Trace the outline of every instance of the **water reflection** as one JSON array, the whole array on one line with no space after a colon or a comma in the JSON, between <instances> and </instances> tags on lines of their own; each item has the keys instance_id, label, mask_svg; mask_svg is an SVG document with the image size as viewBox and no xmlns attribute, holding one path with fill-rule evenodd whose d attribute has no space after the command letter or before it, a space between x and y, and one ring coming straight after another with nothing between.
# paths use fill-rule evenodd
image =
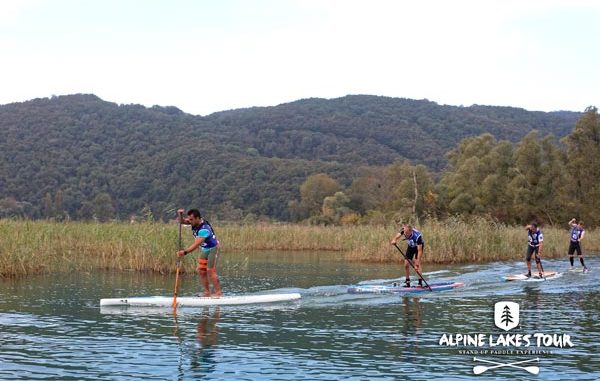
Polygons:
<instances>
[{"instance_id":1,"label":"water reflection","mask_svg":"<svg viewBox=\"0 0 600 381\"><path fill-rule=\"evenodd\" d=\"M221 318L221 308L217 306L213 308L209 307L204 307L195 325L195 330L191 329L193 327L189 323L195 320L188 321L184 318L178 318L177 312L173 314L173 334L176 339L179 351L178 368L178 380L189 378L188 372L192 372L195 376L202 377L206 376L214 372L217 362L215 358L216 354L216 346L218 343L218 323Z\"/></svg>"},{"instance_id":2,"label":"water reflection","mask_svg":"<svg viewBox=\"0 0 600 381\"><path fill-rule=\"evenodd\" d=\"M404 333L408 335L412 335L416 337L418 332L421 327L422 321L422 306L419 298L404 296L402 299L402 305L404 308L404 317L403 321L404 325Z\"/></svg>"},{"instance_id":3,"label":"water reflection","mask_svg":"<svg viewBox=\"0 0 600 381\"><path fill-rule=\"evenodd\" d=\"M544 313L542 307L541 309L542 297L539 285L532 285L526 284L523 288L525 295L525 302L524 306L532 312L534 319L530 319L531 328L537 331L539 331L541 325L546 325Z\"/></svg>"},{"instance_id":4,"label":"water reflection","mask_svg":"<svg viewBox=\"0 0 600 381\"><path fill-rule=\"evenodd\" d=\"M205 307L202 313L201 317L198 322L197 329L197 339L200 344L202 348L209 348L214 345L218 344L218 329L217 324L221 317L221 311L219 306L216 306L212 314L210 314L210 307Z\"/></svg>"},{"instance_id":5,"label":"water reflection","mask_svg":"<svg viewBox=\"0 0 600 381\"><path fill-rule=\"evenodd\" d=\"M191 357L190 366L191 370L196 374L207 375L214 371L216 364L215 355L216 351L214 347L218 342L218 329L217 324L221 317L221 312L220 307L216 306L211 314L209 307L205 307L198 321L196 329L196 338L197 342L196 349Z\"/></svg>"},{"instance_id":6,"label":"water reflection","mask_svg":"<svg viewBox=\"0 0 600 381\"><path fill-rule=\"evenodd\" d=\"M520 302L522 326L515 333L571 334L574 348L552 348L553 354L539 356L543 362L539 380L599 380L600 376L598 358L600 295L596 274L565 274L563 278L533 283L504 283L497 280L498 269L494 266L473 266L469 274L457 266L451 275L443 272L436 280L465 279L468 286L456 292L421 294L417 296L347 296L345 287L359 279L383 279L397 275L386 268L368 269L343 262L317 262L320 257L311 255L303 262L249 263L250 269L259 271L259 275L242 272L227 274L228 292L245 292L269 289L275 292L308 284L301 301L292 304L195 308L178 308L176 317L165 308L98 308L98 298L118 295L160 295L172 289L172 278L151 275L99 273L93 276L71 276L39 277L0 283L0 379L113 379L119 381L181 379L260 379L297 380L361 379L460 380L473 379L473 355L461 353L461 348L439 345L442 334L498 333L493 324L493 304L499 299ZM499 369L480 379L524 379L513 369Z\"/></svg>"}]
</instances>

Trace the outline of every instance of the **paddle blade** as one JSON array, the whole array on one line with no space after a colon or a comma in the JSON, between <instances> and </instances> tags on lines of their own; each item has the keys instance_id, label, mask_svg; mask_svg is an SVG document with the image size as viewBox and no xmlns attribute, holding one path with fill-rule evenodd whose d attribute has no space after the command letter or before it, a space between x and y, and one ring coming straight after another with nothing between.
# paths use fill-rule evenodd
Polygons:
<instances>
[{"instance_id":1,"label":"paddle blade","mask_svg":"<svg viewBox=\"0 0 600 381\"><path fill-rule=\"evenodd\" d=\"M530 373L535 375L539 374L540 369L539 368L538 366L530 366L523 368L523 369Z\"/></svg>"},{"instance_id":2,"label":"paddle blade","mask_svg":"<svg viewBox=\"0 0 600 381\"><path fill-rule=\"evenodd\" d=\"M473 367L473 373L476 375L482 374L483 373L489 369L487 366L479 365Z\"/></svg>"}]
</instances>

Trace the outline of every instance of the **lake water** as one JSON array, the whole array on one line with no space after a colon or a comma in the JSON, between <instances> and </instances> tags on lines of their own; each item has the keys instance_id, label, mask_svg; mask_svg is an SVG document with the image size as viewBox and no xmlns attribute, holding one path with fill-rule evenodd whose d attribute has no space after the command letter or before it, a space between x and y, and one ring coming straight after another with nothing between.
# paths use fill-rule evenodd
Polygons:
<instances>
[{"instance_id":1,"label":"lake water","mask_svg":"<svg viewBox=\"0 0 600 381\"><path fill-rule=\"evenodd\" d=\"M228 294L263 292L301 292L301 301L263 305L198 308L179 308L175 319L170 309L136 308L99 308L99 298L153 295L172 295L174 275L127 273L76 273L0 281L0 380L197 380L201 379L272 380L431 380L435 378L446 380L483 379L600 380L600 288L598 281L600 257L588 257L589 274L566 273L559 278L542 282L501 282L500 275L522 272L525 263L496 263L487 265L426 267L424 275L428 282L461 281L467 285L459 290L421 294L417 296L381 295L351 295L346 292L348 284L390 282L402 275L399 265L347 263L338 253L284 253L223 254L219 265L223 290ZM501 301L510 301L519 304L519 325L508 332L494 325L494 304ZM440 340L457 334L483 338L480 346L468 345L450 346ZM185 274L179 296L199 293L196 275ZM537 345L535 334L544 334L543 338L569 335L564 347ZM568 261L545 260L545 270L566 270ZM474 366L486 366L480 375L474 373ZM521 336L522 342L509 341L509 336ZM527 373L538 368L538 376ZM529 346L522 340L529 334ZM529 361L509 366L502 364Z\"/></svg>"}]
</instances>

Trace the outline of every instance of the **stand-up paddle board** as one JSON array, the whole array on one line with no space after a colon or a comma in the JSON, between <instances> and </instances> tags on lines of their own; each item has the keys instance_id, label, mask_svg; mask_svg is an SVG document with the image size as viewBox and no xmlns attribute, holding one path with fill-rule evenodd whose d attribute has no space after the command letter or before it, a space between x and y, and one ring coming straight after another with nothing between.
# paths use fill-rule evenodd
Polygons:
<instances>
[{"instance_id":1,"label":"stand-up paddle board","mask_svg":"<svg viewBox=\"0 0 600 381\"><path fill-rule=\"evenodd\" d=\"M576 268L570 268L568 271L568 272L573 273L586 273L590 271L589 268L584 268L578 267Z\"/></svg>"},{"instance_id":2,"label":"stand-up paddle board","mask_svg":"<svg viewBox=\"0 0 600 381\"><path fill-rule=\"evenodd\" d=\"M541 281L554 279L562 275L561 273L554 271L545 271L543 277L540 277L538 273L532 272L532 274L529 278L526 273L520 274L511 275L503 276L502 279L506 281Z\"/></svg>"},{"instance_id":3,"label":"stand-up paddle board","mask_svg":"<svg viewBox=\"0 0 600 381\"><path fill-rule=\"evenodd\" d=\"M366 294L370 293L375 294L402 294L426 292L437 291L444 291L451 290L458 287L464 286L464 283L458 282L447 282L445 283L436 283L430 284L431 290L428 286L418 287L420 286L412 287L405 287L401 285L362 285L350 286L347 290L348 293L353 294Z\"/></svg>"},{"instance_id":4,"label":"stand-up paddle board","mask_svg":"<svg viewBox=\"0 0 600 381\"><path fill-rule=\"evenodd\" d=\"M183 307L211 306L222 305L236 305L266 303L281 302L297 300L301 298L300 293L283 293L281 294L267 294L249 295L223 296L218 298L210 297L177 297L177 307ZM173 300L173 296L149 296L147 297L106 298L100 300L100 306L137 306L160 307L172 307Z\"/></svg>"}]
</instances>

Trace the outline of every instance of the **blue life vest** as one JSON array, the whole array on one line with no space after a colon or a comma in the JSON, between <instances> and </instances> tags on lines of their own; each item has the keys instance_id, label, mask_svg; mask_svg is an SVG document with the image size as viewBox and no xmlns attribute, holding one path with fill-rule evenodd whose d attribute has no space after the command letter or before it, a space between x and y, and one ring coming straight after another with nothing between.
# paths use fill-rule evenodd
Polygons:
<instances>
[{"instance_id":1,"label":"blue life vest","mask_svg":"<svg viewBox=\"0 0 600 381\"><path fill-rule=\"evenodd\" d=\"M417 247L417 242L421 237L421 242L418 244L424 244L424 240L423 242L421 235L421 232L415 229L412 229L412 233L410 236L406 237L407 243L409 247Z\"/></svg>"},{"instance_id":2,"label":"blue life vest","mask_svg":"<svg viewBox=\"0 0 600 381\"><path fill-rule=\"evenodd\" d=\"M535 247L539 246L541 241L543 241L543 236L542 232L538 227L537 231L533 232L530 230L528 230L528 244L533 247Z\"/></svg>"},{"instance_id":3,"label":"blue life vest","mask_svg":"<svg viewBox=\"0 0 600 381\"><path fill-rule=\"evenodd\" d=\"M204 240L201 244L200 247L204 252L217 246L218 242L217 238L210 224L206 220L202 224L197 227L192 227L192 233L195 238L204 238Z\"/></svg>"},{"instance_id":4,"label":"blue life vest","mask_svg":"<svg viewBox=\"0 0 600 381\"><path fill-rule=\"evenodd\" d=\"M577 241L581 238L582 232L583 234L584 229L582 229L577 226L573 226L572 230L571 231L571 242L579 242Z\"/></svg>"}]
</instances>

